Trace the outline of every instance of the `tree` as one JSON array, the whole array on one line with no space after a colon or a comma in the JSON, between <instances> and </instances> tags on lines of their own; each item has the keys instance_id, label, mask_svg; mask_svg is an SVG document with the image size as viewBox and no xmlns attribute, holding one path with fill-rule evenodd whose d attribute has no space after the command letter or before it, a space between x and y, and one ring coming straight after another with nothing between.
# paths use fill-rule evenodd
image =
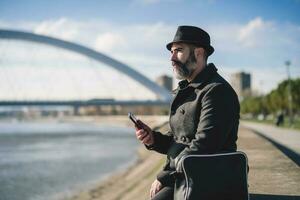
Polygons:
<instances>
[{"instance_id":1,"label":"tree","mask_svg":"<svg viewBox=\"0 0 300 200\"><path fill-rule=\"evenodd\" d=\"M269 114L273 113L274 114L279 111L283 111L287 112L289 108L289 101L288 97L289 93L288 88L288 84L290 84L291 90L292 101L292 105L293 113L299 113L300 111L300 78L296 78L298 79L291 79L290 82L287 80L285 80L279 84L277 88L271 91L271 92L264 96L250 97L245 98L241 103L241 113L243 114L248 113L252 113L253 115L257 115L261 113L265 114Z\"/></svg>"}]
</instances>

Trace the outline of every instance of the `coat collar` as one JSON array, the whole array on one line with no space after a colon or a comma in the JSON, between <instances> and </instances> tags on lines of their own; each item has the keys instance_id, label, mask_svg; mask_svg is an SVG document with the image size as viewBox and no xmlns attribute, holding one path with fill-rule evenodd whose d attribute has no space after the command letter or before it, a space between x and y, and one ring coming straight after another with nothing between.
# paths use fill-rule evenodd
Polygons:
<instances>
[{"instance_id":1,"label":"coat collar","mask_svg":"<svg viewBox=\"0 0 300 200\"><path fill-rule=\"evenodd\" d=\"M198 87L205 82L210 79L211 79L212 75L214 75L217 71L217 69L213 63L209 63L195 78L192 82L189 83L187 80L180 81L178 84L178 86L177 90L183 89L189 86L196 88Z\"/></svg>"}]
</instances>

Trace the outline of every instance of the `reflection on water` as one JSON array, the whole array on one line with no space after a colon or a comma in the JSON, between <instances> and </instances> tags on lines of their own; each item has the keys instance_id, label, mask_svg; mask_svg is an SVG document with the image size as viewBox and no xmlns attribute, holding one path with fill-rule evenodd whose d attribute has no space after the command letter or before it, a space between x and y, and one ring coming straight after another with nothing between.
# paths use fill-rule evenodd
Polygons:
<instances>
[{"instance_id":1,"label":"reflection on water","mask_svg":"<svg viewBox=\"0 0 300 200\"><path fill-rule=\"evenodd\" d=\"M134 130L126 127L108 126L75 122L69 123L44 122L42 123L8 123L0 122L0 200L38 200L55 199L59 196L63 196L70 193L75 189L87 187L93 182L113 171L121 168L134 161L137 142L134 136Z\"/></svg>"}]
</instances>

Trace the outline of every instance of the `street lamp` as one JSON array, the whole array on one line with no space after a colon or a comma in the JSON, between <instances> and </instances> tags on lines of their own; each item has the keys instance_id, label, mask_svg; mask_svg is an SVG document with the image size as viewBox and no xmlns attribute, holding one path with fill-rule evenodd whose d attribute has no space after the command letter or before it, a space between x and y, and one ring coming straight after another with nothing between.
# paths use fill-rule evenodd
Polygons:
<instances>
[{"instance_id":1,"label":"street lamp","mask_svg":"<svg viewBox=\"0 0 300 200\"><path fill-rule=\"evenodd\" d=\"M292 102L291 86L290 76L290 72L289 67L291 64L291 62L290 61L286 61L285 64L287 68L288 82L288 96L289 112L289 122L290 126L292 125L293 121L293 117Z\"/></svg>"}]
</instances>

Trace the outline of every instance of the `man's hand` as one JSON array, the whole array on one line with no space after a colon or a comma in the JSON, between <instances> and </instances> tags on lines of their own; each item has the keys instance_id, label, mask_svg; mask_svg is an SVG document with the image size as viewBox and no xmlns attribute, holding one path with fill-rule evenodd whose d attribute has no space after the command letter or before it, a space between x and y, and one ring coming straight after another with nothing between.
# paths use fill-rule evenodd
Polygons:
<instances>
[{"instance_id":1,"label":"man's hand","mask_svg":"<svg viewBox=\"0 0 300 200\"><path fill-rule=\"evenodd\" d=\"M136 127L138 126L134 127L136 128L136 135L137 139L141 141L144 144L148 146L153 145L154 141L154 138L153 133L150 127L149 127L141 121L139 120L138 119L138 124L142 126L139 126L143 128Z\"/></svg>"},{"instance_id":2,"label":"man's hand","mask_svg":"<svg viewBox=\"0 0 300 200\"><path fill-rule=\"evenodd\" d=\"M157 180L156 180L152 183L150 191L150 198L152 199L155 195L156 194L162 189L162 184Z\"/></svg>"}]
</instances>

